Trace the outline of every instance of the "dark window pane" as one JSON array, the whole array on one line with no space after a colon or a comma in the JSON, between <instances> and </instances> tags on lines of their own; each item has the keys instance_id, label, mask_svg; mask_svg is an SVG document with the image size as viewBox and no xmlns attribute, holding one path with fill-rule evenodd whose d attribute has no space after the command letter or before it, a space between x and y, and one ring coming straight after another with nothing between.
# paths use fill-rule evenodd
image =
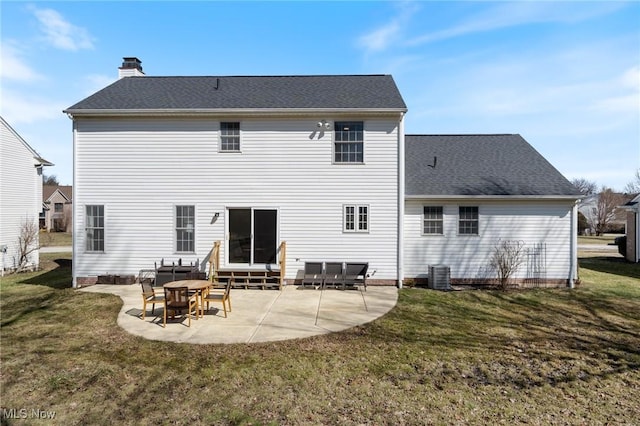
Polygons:
<instances>
[{"instance_id":1,"label":"dark window pane","mask_svg":"<svg viewBox=\"0 0 640 426\"><path fill-rule=\"evenodd\" d=\"M229 263L250 263L251 259L251 209L229 209Z\"/></svg>"}]
</instances>

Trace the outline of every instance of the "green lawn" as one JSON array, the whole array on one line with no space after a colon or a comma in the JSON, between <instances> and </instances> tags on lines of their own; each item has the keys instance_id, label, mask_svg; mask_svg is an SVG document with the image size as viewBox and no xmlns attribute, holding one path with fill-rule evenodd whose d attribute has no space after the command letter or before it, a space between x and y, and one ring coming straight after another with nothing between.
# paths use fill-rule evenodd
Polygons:
<instances>
[{"instance_id":1,"label":"green lawn","mask_svg":"<svg viewBox=\"0 0 640 426\"><path fill-rule=\"evenodd\" d=\"M579 288L572 290L486 291L438 292L421 289L402 289L397 307L380 320L347 331L300 340L259 344L217 345L191 345L150 341L127 334L115 324L121 302L117 296L83 293L69 289L70 263L66 257L42 254L47 271L3 278L0 288L2 373L0 377L2 408L22 408L55 411L57 423L66 424L404 424L640 424L640 266L603 258L582 259Z\"/></svg>"}]
</instances>

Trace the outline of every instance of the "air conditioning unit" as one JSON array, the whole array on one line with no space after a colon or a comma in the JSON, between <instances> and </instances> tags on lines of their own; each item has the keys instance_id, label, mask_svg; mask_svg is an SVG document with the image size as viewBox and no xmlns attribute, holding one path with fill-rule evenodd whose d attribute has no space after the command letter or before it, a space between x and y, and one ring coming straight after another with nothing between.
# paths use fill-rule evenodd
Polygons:
<instances>
[{"instance_id":1,"label":"air conditioning unit","mask_svg":"<svg viewBox=\"0 0 640 426\"><path fill-rule=\"evenodd\" d=\"M450 267L446 265L430 265L429 267L428 288L432 289L441 290L451 290L450 279Z\"/></svg>"}]
</instances>

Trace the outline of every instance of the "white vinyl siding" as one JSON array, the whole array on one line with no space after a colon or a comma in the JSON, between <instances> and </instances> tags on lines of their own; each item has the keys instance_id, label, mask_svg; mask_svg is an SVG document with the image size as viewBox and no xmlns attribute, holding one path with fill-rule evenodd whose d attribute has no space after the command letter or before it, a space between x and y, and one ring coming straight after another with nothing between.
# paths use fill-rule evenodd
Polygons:
<instances>
[{"instance_id":1,"label":"white vinyl siding","mask_svg":"<svg viewBox=\"0 0 640 426\"><path fill-rule=\"evenodd\" d=\"M38 227L39 216L42 210L42 177L37 170L34 154L23 142L22 138L0 119L0 246L6 246L6 253L0 257L3 262L0 267L9 270L16 268L19 262L18 241L22 225L26 222L33 222L36 230ZM36 267L39 263L39 250L34 250L28 257L30 266Z\"/></svg>"},{"instance_id":2,"label":"white vinyl siding","mask_svg":"<svg viewBox=\"0 0 640 426\"><path fill-rule=\"evenodd\" d=\"M228 258L225 230L226 208L278 209L278 240L287 242L287 279L293 279L309 259L337 259L345 261L368 261L377 278L394 280L397 273L398 152L398 118L364 120L367 164L359 167L333 167L333 131L317 132L317 117L291 119L242 117L242 156L220 153L217 145L211 143L219 134L219 121L214 118L162 118L139 119L76 119L76 186L74 190L74 209L81 204L104 203L108 213L106 220L105 253L97 256L78 255L74 262L77 277L86 277L106 273L135 274L161 260L206 261L214 241L223 242L220 258L224 263ZM192 253L176 253L174 232L176 205L195 205L195 247ZM366 201L369 208L369 232L343 233L343 206L354 202L355 196ZM81 232L76 245L85 246ZM75 229L85 229L79 220Z\"/></svg>"},{"instance_id":3,"label":"white vinyl siding","mask_svg":"<svg viewBox=\"0 0 640 426\"><path fill-rule=\"evenodd\" d=\"M443 207L443 238L431 238L423 234L423 216L425 201L412 200L405 203L404 227L405 255L404 269L406 278L426 277L428 265L443 264L451 266L451 278L494 278L488 266L490 257L496 243L501 239L524 241L526 248L533 249L534 244L543 244L546 248L546 279L569 279L571 260L570 243L571 233L571 211L572 205L565 201L484 201L477 204L480 216L480 234L471 238L458 235L459 206L469 200L445 201L440 203ZM526 278L527 261L518 269L518 277Z\"/></svg>"}]
</instances>

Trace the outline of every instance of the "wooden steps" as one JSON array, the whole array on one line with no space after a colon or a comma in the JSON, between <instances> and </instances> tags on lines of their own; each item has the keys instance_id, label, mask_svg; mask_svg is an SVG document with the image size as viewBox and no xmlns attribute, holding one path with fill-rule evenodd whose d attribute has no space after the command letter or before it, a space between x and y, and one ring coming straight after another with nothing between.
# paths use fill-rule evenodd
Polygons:
<instances>
[{"instance_id":1,"label":"wooden steps","mask_svg":"<svg viewBox=\"0 0 640 426\"><path fill-rule=\"evenodd\" d=\"M286 268L286 243L284 240L278 248L279 256L279 269L252 269L230 268L220 269L220 255L221 241L215 241L211 254L209 274L209 278L212 282L217 283L216 287L223 288L230 280L233 288L242 288L247 289L251 288L270 289L276 289L281 290L284 283L284 279Z\"/></svg>"}]
</instances>

